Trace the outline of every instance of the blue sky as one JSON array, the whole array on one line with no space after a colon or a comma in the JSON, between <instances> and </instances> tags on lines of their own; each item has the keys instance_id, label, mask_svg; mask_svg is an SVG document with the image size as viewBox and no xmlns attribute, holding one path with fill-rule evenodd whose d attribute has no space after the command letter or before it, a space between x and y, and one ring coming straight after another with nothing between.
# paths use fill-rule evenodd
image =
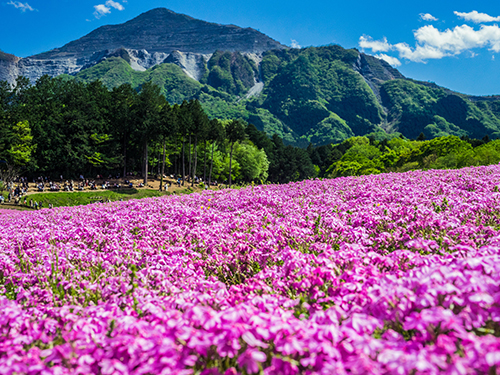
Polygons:
<instances>
[{"instance_id":1,"label":"blue sky","mask_svg":"<svg viewBox=\"0 0 500 375\"><path fill-rule=\"evenodd\" d=\"M335 43L347 48L357 48L365 52L385 59L396 67L407 77L432 82L463 93L478 95L500 95L500 3L490 0L481 2L422 0L417 2L373 0L341 1L255 0L251 1L229 0L64 0L0 0L0 49L17 56L24 57L59 47L86 34L101 25L122 23L152 8L163 7L207 21L255 28L284 44L291 46L317 46Z\"/></svg>"}]
</instances>

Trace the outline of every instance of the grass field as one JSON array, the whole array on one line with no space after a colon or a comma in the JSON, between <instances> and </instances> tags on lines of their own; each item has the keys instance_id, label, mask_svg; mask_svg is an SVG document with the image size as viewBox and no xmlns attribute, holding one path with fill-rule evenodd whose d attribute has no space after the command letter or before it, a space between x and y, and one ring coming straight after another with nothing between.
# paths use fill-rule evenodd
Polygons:
<instances>
[{"instance_id":1,"label":"grass field","mask_svg":"<svg viewBox=\"0 0 500 375\"><path fill-rule=\"evenodd\" d=\"M128 189L106 190L100 190L88 192L57 192L37 193L31 194L26 197L27 201L27 206L24 205L24 198L22 198L20 205L9 205L5 204L1 207L7 209L30 210L29 204L30 200L43 203L41 207L48 208L50 202L55 207L85 205L101 201L114 201L155 197L174 194L173 192L161 192L157 190L147 189ZM189 193L193 191L185 189L177 193Z\"/></svg>"}]
</instances>

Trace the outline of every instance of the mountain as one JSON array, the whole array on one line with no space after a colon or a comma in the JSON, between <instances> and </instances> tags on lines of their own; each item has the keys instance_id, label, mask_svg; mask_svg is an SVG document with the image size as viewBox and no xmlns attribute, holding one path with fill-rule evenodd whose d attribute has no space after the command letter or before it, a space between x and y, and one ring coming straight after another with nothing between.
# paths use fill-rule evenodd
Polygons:
<instances>
[{"instance_id":1,"label":"mountain","mask_svg":"<svg viewBox=\"0 0 500 375\"><path fill-rule=\"evenodd\" d=\"M271 136L277 134L290 144L306 146L310 143L321 145L375 132L400 133L409 138L416 138L421 132L428 138L446 135L468 136L472 138L500 137L500 97L476 97L454 92L429 82L420 82L407 78L384 61L352 49L345 49L337 45L292 49L284 46L256 30L205 22L161 8L149 11L123 24L100 27L89 34L60 48L23 59L0 52L0 79L13 82L18 75L25 75L33 81L45 74L86 82L101 80L110 88L127 82L138 90L144 82L151 81L158 85L169 101L179 103L186 99L198 98L211 118L243 118Z\"/></svg>"},{"instance_id":2,"label":"mountain","mask_svg":"<svg viewBox=\"0 0 500 375\"><path fill-rule=\"evenodd\" d=\"M105 50L113 50L121 47L134 50L146 50L150 53L171 53L172 51L187 52L202 54L210 54L219 49L249 53L261 53L267 50L285 48L280 43L251 28L242 28L232 25L222 25L203 21L163 8L159 8L148 11L123 24L102 26L87 35L60 48L32 57L38 59L55 59L59 57L87 57Z\"/></svg>"},{"instance_id":3,"label":"mountain","mask_svg":"<svg viewBox=\"0 0 500 375\"><path fill-rule=\"evenodd\" d=\"M164 62L173 53L179 53L186 57L189 63L196 66L205 63L216 50L235 51L254 56L271 49L283 49L287 47L254 29L206 22L163 8L158 8L149 11L123 24L102 26L83 37L53 50L26 58L4 59L0 55L0 79L13 82L16 75L23 75L34 81L45 74L53 77L62 74L75 74L81 70L92 66L120 50L124 49L130 57L131 66L136 70L142 71ZM186 72L196 78L197 72Z\"/></svg>"}]
</instances>

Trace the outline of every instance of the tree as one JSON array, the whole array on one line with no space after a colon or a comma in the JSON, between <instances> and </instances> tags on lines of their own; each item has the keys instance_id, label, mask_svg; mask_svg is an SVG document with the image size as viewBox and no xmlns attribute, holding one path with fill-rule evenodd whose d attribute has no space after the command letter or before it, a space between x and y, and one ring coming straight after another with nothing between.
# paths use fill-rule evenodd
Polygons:
<instances>
[{"instance_id":1,"label":"tree","mask_svg":"<svg viewBox=\"0 0 500 375\"><path fill-rule=\"evenodd\" d=\"M148 180L148 143L154 136L158 134L159 126L161 119L161 111L166 102L166 98L162 95L159 87L150 82L148 82L143 85L139 94L136 109L137 118L136 131L138 132L143 148L143 172L144 184L147 184Z\"/></svg>"},{"instance_id":2,"label":"tree","mask_svg":"<svg viewBox=\"0 0 500 375\"><path fill-rule=\"evenodd\" d=\"M261 180L263 181L267 180L269 163L267 156L264 150L260 150L248 141L244 141L243 143L236 143L234 153L235 159L239 164L242 178L248 182Z\"/></svg>"},{"instance_id":3,"label":"tree","mask_svg":"<svg viewBox=\"0 0 500 375\"><path fill-rule=\"evenodd\" d=\"M186 174L185 169L185 143L186 137L191 137L191 128L192 122L189 110L189 103L186 101L184 101L179 108L177 115L178 127L179 133L182 138L182 184L184 187Z\"/></svg>"},{"instance_id":4,"label":"tree","mask_svg":"<svg viewBox=\"0 0 500 375\"><path fill-rule=\"evenodd\" d=\"M213 168L214 160L214 151L216 143L222 143L225 137L225 130L221 124L217 119L212 119L209 123L209 128L208 137L207 137L210 142L212 142L211 161L210 169L209 174L209 187L211 184L211 180Z\"/></svg>"},{"instance_id":5,"label":"tree","mask_svg":"<svg viewBox=\"0 0 500 375\"><path fill-rule=\"evenodd\" d=\"M0 136L0 179L5 183L11 182L18 174L20 169L28 164L31 160L33 152L37 146L33 143L33 139L28 121L22 121L10 127L5 127L6 123L2 124Z\"/></svg>"},{"instance_id":6,"label":"tree","mask_svg":"<svg viewBox=\"0 0 500 375\"><path fill-rule=\"evenodd\" d=\"M231 174L232 164L232 160L234 144L237 142L245 139L245 126L242 120L233 120L226 126L226 136L230 144L230 152L229 175L229 188L231 188L232 183Z\"/></svg>"},{"instance_id":7,"label":"tree","mask_svg":"<svg viewBox=\"0 0 500 375\"><path fill-rule=\"evenodd\" d=\"M122 139L123 165L123 176L127 176L127 148L134 125L134 112L133 114L134 105L137 100L137 91L133 89L130 84L123 84L112 89L112 111L113 115L111 119L114 131L117 136L117 139Z\"/></svg>"},{"instance_id":8,"label":"tree","mask_svg":"<svg viewBox=\"0 0 500 375\"><path fill-rule=\"evenodd\" d=\"M165 172L166 150L166 142L169 137L172 138L175 136L178 130L177 116L178 114L178 106L171 107L168 103L163 108L161 113L160 130L160 135L162 139L163 147L162 164L160 182L160 191L163 187L163 177Z\"/></svg>"},{"instance_id":9,"label":"tree","mask_svg":"<svg viewBox=\"0 0 500 375\"><path fill-rule=\"evenodd\" d=\"M192 173L192 188L194 185L194 178L196 173L197 167L197 150L198 140L203 140L207 136L208 130L208 126L209 120L202 107L198 100L194 100L190 103L189 107L192 123L192 127L191 127L194 137L194 165Z\"/></svg>"}]
</instances>

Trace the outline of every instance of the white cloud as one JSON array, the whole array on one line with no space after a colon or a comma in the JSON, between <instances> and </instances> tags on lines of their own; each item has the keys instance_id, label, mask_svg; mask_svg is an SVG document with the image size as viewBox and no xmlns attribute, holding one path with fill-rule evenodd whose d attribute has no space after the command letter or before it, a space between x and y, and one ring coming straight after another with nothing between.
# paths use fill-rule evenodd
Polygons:
<instances>
[{"instance_id":1,"label":"white cloud","mask_svg":"<svg viewBox=\"0 0 500 375\"><path fill-rule=\"evenodd\" d=\"M407 43L398 43L393 46L393 50L397 51L399 53L399 57L412 61L417 62L423 62L429 59L440 59L448 55L441 50L435 47L427 45L418 45L414 48L410 47Z\"/></svg>"},{"instance_id":2,"label":"white cloud","mask_svg":"<svg viewBox=\"0 0 500 375\"><path fill-rule=\"evenodd\" d=\"M414 32L415 37L418 43L422 45L427 45L441 50L448 54L456 55L470 49L487 47L496 52L500 51L500 28L496 25L487 26L483 24L478 31L467 25L457 26L453 29L447 29L441 32L432 26L426 26L419 29Z\"/></svg>"},{"instance_id":3,"label":"white cloud","mask_svg":"<svg viewBox=\"0 0 500 375\"><path fill-rule=\"evenodd\" d=\"M370 49L374 52L386 52L390 50L392 46L388 43L386 38L384 36L383 40L379 41L374 40L370 37L361 36L359 42L360 47L364 49Z\"/></svg>"},{"instance_id":4,"label":"white cloud","mask_svg":"<svg viewBox=\"0 0 500 375\"><path fill-rule=\"evenodd\" d=\"M18 1L11 1L6 4L11 5L12 5L16 8L21 10L22 12L29 11L35 11L35 9L31 7L28 3L22 3Z\"/></svg>"},{"instance_id":5,"label":"white cloud","mask_svg":"<svg viewBox=\"0 0 500 375\"><path fill-rule=\"evenodd\" d=\"M302 48L301 47L301 46L296 40L292 39L291 42L291 48L298 49Z\"/></svg>"},{"instance_id":6,"label":"white cloud","mask_svg":"<svg viewBox=\"0 0 500 375\"><path fill-rule=\"evenodd\" d=\"M122 11L125 9L123 5L119 3L112 0L108 0L103 4L95 5L94 8L95 10L93 14L98 19L107 14L111 14L111 8L118 9L116 10ZM124 3L126 2L125 0Z\"/></svg>"},{"instance_id":7,"label":"white cloud","mask_svg":"<svg viewBox=\"0 0 500 375\"><path fill-rule=\"evenodd\" d=\"M396 67L400 66L401 64L400 60L395 57L390 56L386 54L378 54L374 56L385 61L391 65L391 66Z\"/></svg>"},{"instance_id":8,"label":"white cloud","mask_svg":"<svg viewBox=\"0 0 500 375\"><path fill-rule=\"evenodd\" d=\"M111 12L110 8L106 6L103 4L98 4L100 5L95 5L94 8L95 8L94 15L98 19L107 14L110 14Z\"/></svg>"},{"instance_id":9,"label":"white cloud","mask_svg":"<svg viewBox=\"0 0 500 375\"><path fill-rule=\"evenodd\" d=\"M380 41L373 40L369 37L361 36L359 40L359 46L364 49L371 49L373 53L393 51L397 53L401 58L416 62L424 62L430 59L440 59L447 56L455 56L468 51L473 58L476 54L472 49L485 48L497 53L500 52L500 29L498 25L481 25L478 30L466 25L456 26L455 28L442 31L431 25L426 25L414 31L414 36L416 42L414 48L407 43L390 44L385 38ZM390 63L387 58L383 59Z\"/></svg>"},{"instance_id":10,"label":"white cloud","mask_svg":"<svg viewBox=\"0 0 500 375\"><path fill-rule=\"evenodd\" d=\"M420 16L421 19L425 21L437 21L439 20L430 14L428 13L421 13Z\"/></svg>"},{"instance_id":11,"label":"white cloud","mask_svg":"<svg viewBox=\"0 0 500 375\"><path fill-rule=\"evenodd\" d=\"M112 0L107 0L105 4L109 7L112 7L120 11L123 11L125 8L119 3Z\"/></svg>"},{"instance_id":12,"label":"white cloud","mask_svg":"<svg viewBox=\"0 0 500 375\"><path fill-rule=\"evenodd\" d=\"M467 21L470 21L476 23L484 23L500 21L500 16L496 17L493 17L489 15L484 13L480 13L476 11L468 12L470 13L460 12L454 11L454 14L460 18L462 18Z\"/></svg>"}]
</instances>

